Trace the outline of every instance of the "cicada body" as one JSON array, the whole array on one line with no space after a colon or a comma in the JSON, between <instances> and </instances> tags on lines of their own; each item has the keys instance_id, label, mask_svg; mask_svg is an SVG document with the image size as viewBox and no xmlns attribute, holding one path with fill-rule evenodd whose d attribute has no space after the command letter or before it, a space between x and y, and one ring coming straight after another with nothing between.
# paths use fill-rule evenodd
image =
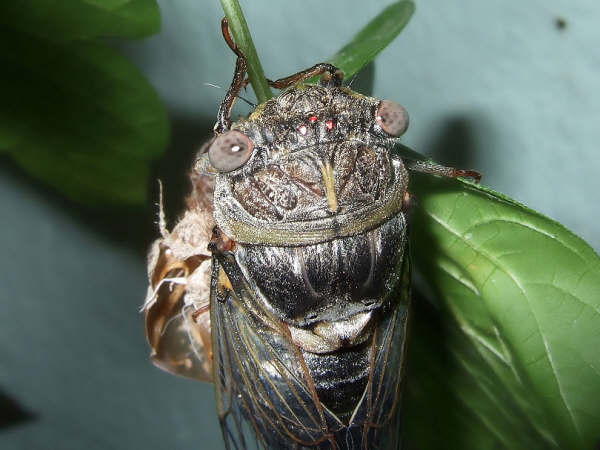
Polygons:
<instances>
[{"instance_id":1,"label":"cicada body","mask_svg":"<svg viewBox=\"0 0 600 450\"><path fill-rule=\"evenodd\" d=\"M395 449L400 447L400 410L410 308L410 261L408 249L408 168L450 176L475 174L418 162L406 162L392 150L409 124L406 110L394 102L367 97L341 86L342 74L326 63L270 84L288 90L259 106L248 118L230 124L230 109L244 81L245 60L229 36L225 23L223 31L229 45L238 55L235 78L219 112L214 136L199 153L192 171L194 189L188 201L188 211L171 232L161 225L162 237L152 248L149 274L151 285L145 307L148 336L155 363L169 372L215 383L218 413L227 448ZM303 85L302 80L323 73L320 85Z\"/></svg>"},{"instance_id":2,"label":"cicada body","mask_svg":"<svg viewBox=\"0 0 600 450\"><path fill-rule=\"evenodd\" d=\"M407 248L406 196L408 176L402 160L391 155L390 136L379 123L383 108L401 110L399 105L368 98L340 86L294 86L215 138L206 153L200 156L196 166L205 172L216 169L214 214L220 234L213 239L213 348L215 379L225 436L236 448L244 448L242 423L247 422L263 448L307 447L322 448L396 448L400 393L409 309L409 262ZM234 161L229 155L233 147L251 149L251 155ZM217 250L225 244L230 248L226 251ZM221 242L224 236L235 243Z\"/></svg>"}]
</instances>

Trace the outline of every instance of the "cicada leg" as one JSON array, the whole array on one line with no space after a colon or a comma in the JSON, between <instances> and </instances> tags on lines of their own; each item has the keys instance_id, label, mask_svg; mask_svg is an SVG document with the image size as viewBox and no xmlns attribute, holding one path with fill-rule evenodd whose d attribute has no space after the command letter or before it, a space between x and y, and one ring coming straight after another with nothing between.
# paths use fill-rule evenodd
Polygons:
<instances>
[{"instance_id":1,"label":"cicada leg","mask_svg":"<svg viewBox=\"0 0 600 450\"><path fill-rule=\"evenodd\" d=\"M437 164L431 161L404 159L404 163L407 169L412 171L443 176L451 178L464 177L473 179L477 183L479 183L482 177L479 172L471 170L463 170Z\"/></svg>"},{"instance_id":2,"label":"cicada leg","mask_svg":"<svg viewBox=\"0 0 600 450\"><path fill-rule=\"evenodd\" d=\"M237 56L233 79L231 84L220 106L217 116L217 121L214 128L214 133L219 134L230 129L231 123L231 112L237 98L241 89L246 87L250 80L245 77L247 70L247 60L245 56L234 41L229 30L228 22L227 18L223 18L221 22L221 28L224 39L230 48ZM322 86L337 87L341 86L344 76L343 72L334 65L327 63L319 63L310 68L280 79L274 80L267 80L270 86L279 89L283 89L295 85L315 76L322 75L320 82Z\"/></svg>"},{"instance_id":3,"label":"cicada leg","mask_svg":"<svg viewBox=\"0 0 600 450\"><path fill-rule=\"evenodd\" d=\"M289 76L272 81L273 80L268 80L269 86L279 89L284 89L293 86L315 76L322 75L321 84L330 87L340 87L342 83L344 76L343 72L334 65L327 63L318 63L312 67Z\"/></svg>"},{"instance_id":4,"label":"cicada leg","mask_svg":"<svg viewBox=\"0 0 600 450\"><path fill-rule=\"evenodd\" d=\"M230 129L231 124L231 111L240 91L247 83L244 78L247 71L247 61L244 55L234 42L229 31L227 18L223 18L221 22L222 33L225 40L228 45L237 56L233 80L220 106L217 117L217 122L214 128L215 133L219 134Z\"/></svg>"}]
</instances>

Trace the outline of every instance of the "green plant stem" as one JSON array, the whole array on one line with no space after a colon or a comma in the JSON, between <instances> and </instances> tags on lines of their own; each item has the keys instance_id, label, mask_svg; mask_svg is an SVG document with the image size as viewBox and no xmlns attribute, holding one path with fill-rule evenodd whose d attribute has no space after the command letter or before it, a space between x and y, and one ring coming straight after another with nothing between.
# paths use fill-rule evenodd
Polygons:
<instances>
[{"instance_id":1,"label":"green plant stem","mask_svg":"<svg viewBox=\"0 0 600 450\"><path fill-rule=\"evenodd\" d=\"M238 0L221 0L221 4L229 23L229 26L236 44L239 47L246 57L248 65L248 74L253 88L257 97L258 103L262 103L274 96L273 95L265 77L264 72L251 37L245 18Z\"/></svg>"}]
</instances>

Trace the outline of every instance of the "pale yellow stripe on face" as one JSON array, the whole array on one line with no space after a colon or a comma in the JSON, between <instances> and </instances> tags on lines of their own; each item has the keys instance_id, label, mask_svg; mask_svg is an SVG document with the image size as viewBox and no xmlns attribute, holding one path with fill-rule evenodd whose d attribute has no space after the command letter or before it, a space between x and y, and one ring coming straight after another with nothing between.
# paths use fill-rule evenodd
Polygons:
<instances>
[{"instance_id":1,"label":"pale yellow stripe on face","mask_svg":"<svg viewBox=\"0 0 600 450\"><path fill-rule=\"evenodd\" d=\"M328 204L329 210L334 213L336 213L338 209L338 205L336 193L335 188L335 184L334 173L333 168L329 162L325 162L325 163L321 165L321 172L323 177L324 183Z\"/></svg>"}]
</instances>

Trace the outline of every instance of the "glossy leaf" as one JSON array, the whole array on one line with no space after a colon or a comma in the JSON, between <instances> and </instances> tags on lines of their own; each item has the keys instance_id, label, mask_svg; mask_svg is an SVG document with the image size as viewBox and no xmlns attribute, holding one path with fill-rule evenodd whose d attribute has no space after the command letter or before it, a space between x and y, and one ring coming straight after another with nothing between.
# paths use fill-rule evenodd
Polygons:
<instances>
[{"instance_id":1,"label":"glossy leaf","mask_svg":"<svg viewBox=\"0 0 600 450\"><path fill-rule=\"evenodd\" d=\"M528 392L506 381L514 377L509 368L502 364L495 364L497 371L491 370L491 366L496 358L494 352L484 345L478 345L465 333L446 309L436 310L423 298L414 294L415 308L413 317L406 387L406 400L404 406L407 436L411 448L428 449L530 449L557 448L543 430L537 428L520 405L528 405Z\"/></svg>"},{"instance_id":2,"label":"glossy leaf","mask_svg":"<svg viewBox=\"0 0 600 450\"><path fill-rule=\"evenodd\" d=\"M160 27L160 13L156 0L73 0L67 1L45 0L21 0L1 2L0 10L0 28L16 31L58 42L81 40L85 40L98 37L120 37L133 38L146 36L159 31Z\"/></svg>"},{"instance_id":3,"label":"glossy leaf","mask_svg":"<svg viewBox=\"0 0 600 450\"><path fill-rule=\"evenodd\" d=\"M373 60L375 56L394 40L407 24L415 10L414 2L405 0L394 3L389 6L373 19L346 45L332 57L329 61L343 71L347 79L356 73L364 66Z\"/></svg>"},{"instance_id":4,"label":"glossy leaf","mask_svg":"<svg viewBox=\"0 0 600 450\"><path fill-rule=\"evenodd\" d=\"M0 106L0 151L7 152L24 168L73 199L88 204L140 204L146 199L148 162L164 150L167 137L167 123L165 111L153 89L138 70L115 51L105 46L89 42L56 44L15 33L4 33L5 39L0 40L0 64L3 68L0 78L4 91L3 100Z\"/></svg>"},{"instance_id":5,"label":"glossy leaf","mask_svg":"<svg viewBox=\"0 0 600 450\"><path fill-rule=\"evenodd\" d=\"M600 270L600 258L586 243L559 224L492 191L463 182L415 175L412 189L418 199L412 230L414 262L441 301L437 328L418 314L409 367L409 437L422 448L486 449L491 448L555 448L588 449L600 442Z\"/></svg>"}]
</instances>

